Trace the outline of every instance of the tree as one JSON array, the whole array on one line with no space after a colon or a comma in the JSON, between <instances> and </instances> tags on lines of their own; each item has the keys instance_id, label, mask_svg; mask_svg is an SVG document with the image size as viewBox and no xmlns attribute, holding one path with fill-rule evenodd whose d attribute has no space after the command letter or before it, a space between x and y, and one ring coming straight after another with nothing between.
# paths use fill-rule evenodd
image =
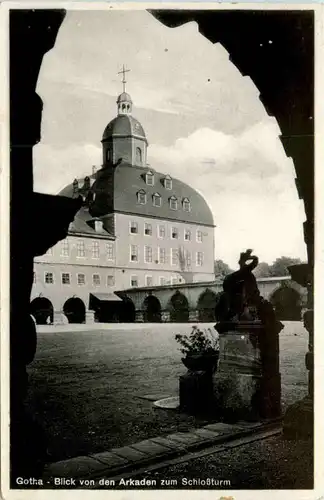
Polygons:
<instances>
[{"instance_id":1,"label":"tree","mask_svg":"<svg viewBox=\"0 0 324 500\"><path fill-rule=\"evenodd\" d=\"M271 276L271 268L269 264L265 262L260 262L253 272L257 279L258 278L265 278Z\"/></svg>"},{"instance_id":2,"label":"tree","mask_svg":"<svg viewBox=\"0 0 324 500\"><path fill-rule=\"evenodd\" d=\"M224 261L219 259L214 262L214 266L215 278L222 279L223 279L229 274L233 272L230 268Z\"/></svg>"},{"instance_id":3,"label":"tree","mask_svg":"<svg viewBox=\"0 0 324 500\"><path fill-rule=\"evenodd\" d=\"M289 276L290 274L288 268L288 267L292 265L300 264L303 262L298 258L293 258L289 257L284 256L277 258L274 262L270 267L271 272L271 276L275 277L284 276Z\"/></svg>"}]
</instances>

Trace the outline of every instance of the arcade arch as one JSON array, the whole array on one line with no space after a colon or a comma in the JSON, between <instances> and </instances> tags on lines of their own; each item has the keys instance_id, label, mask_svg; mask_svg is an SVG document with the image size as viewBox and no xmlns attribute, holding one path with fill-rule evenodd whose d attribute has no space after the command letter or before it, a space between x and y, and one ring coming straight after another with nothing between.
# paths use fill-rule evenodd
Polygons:
<instances>
[{"instance_id":1,"label":"arcade arch","mask_svg":"<svg viewBox=\"0 0 324 500\"><path fill-rule=\"evenodd\" d=\"M44 297L37 297L31 302L30 307L30 311L31 315L35 318L36 323L40 325L51 324L53 323L54 315L54 309L52 304L50 300Z\"/></svg>"},{"instance_id":2,"label":"arcade arch","mask_svg":"<svg viewBox=\"0 0 324 500\"><path fill-rule=\"evenodd\" d=\"M65 302L63 307L63 311L68 320L69 323L85 323L86 317L86 308L84 302L80 298L76 297L71 297Z\"/></svg>"},{"instance_id":3,"label":"arcade arch","mask_svg":"<svg viewBox=\"0 0 324 500\"><path fill-rule=\"evenodd\" d=\"M184 323L189 321L189 304L187 299L185 295L178 291L170 298L170 318L171 322L175 322Z\"/></svg>"},{"instance_id":4,"label":"arcade arch","mask_svg":"<svg viewBox=\"0 0 324 500\"><path fill-rule=\"evenodd\" d=\"M156 322L161 322L161 304L159 300L156 296L152 295L148 295L145 299L143 303L144 317L144 321L147 322L151 323Z\"/></svg>"}]
</instances>

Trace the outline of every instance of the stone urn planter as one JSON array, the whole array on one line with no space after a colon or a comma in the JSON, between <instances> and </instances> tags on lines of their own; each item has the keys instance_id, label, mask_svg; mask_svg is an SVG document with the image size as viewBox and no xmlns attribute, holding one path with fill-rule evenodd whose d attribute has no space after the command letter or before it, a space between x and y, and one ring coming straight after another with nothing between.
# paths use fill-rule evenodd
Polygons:
<instances>
[{"instance_id":1,"label":"stone urn planter","mask_svg":"<svg viewBox=\"0 0 324 500\"><path fill-rule=\"evenodd\" d=\"M201 354L193 354L189 355L189 353L186 357L180 358L185 367L190 371L195 372L199 371L203 371L211 373L216 372L219 358L219 352L214 354L207 355Z\"/></svg>"}]
</instances>

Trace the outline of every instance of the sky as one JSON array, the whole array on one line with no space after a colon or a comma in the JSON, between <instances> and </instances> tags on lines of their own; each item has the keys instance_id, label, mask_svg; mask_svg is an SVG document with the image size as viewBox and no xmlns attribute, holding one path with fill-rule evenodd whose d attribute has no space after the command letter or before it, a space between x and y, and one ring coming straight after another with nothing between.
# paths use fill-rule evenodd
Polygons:
<instances>
[{"instance_id":1,"label":"sky","mask_svg":"<svg viewBox=\"0 0 324 500\"><path fill-rule=\"evenodd\" d=\"M102 162L101 137L106 124L117 115L116 98L122 90L120 71L123 64L128 67L126 91L131 94L133 102L133 114L142 124L149 142L148 162L154 169L178 178L191 185L204 196L213 213L215 226L215 258L223 260L235 269L241 251L251 247L261 260L270 263L282 255L306 259L306 250L302 233L302 224L305 219L302 201L298 199L293 162L285 154L279 138L280 130L275 119L268 116L259 98L258 90L248 76L243 77L229 59L229 55L220 44L212 44L199 33L195 21L174 29L164 26L149 13L141 10L129 11L106 10L102 11L69 11L59 31L55 47L44 56L37 89L44 102L41 142L34 148L34 190L41 192L56 194L76 177L82 177L92 171L92 165L100 166Z\"/></svg>"}]
</instances>

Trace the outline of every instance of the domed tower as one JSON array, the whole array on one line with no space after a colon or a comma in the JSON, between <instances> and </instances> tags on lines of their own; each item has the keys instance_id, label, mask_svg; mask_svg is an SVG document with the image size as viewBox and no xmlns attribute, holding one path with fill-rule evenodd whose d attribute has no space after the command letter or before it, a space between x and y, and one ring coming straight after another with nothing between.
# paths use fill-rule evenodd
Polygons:
<instances>
[{"instance_id":1,"label":"domed tower","mask_svg":"<svg viewBox=\"0 0 324 500\"><path fill-rule=\"evenodd\" d=\"M145 167L147 162L147 146L148 144L143 127L132 115L132 101L131 96L127 93L125 88L126 84L125 74L127 71L123 65L123 81L123 92L117 97L117 117L112 120L106 127L104 131L102 140L103 150L103 167L108 166L112 164L116 164L118 160L125 164Z\"/></svg>"}]
</instances>

